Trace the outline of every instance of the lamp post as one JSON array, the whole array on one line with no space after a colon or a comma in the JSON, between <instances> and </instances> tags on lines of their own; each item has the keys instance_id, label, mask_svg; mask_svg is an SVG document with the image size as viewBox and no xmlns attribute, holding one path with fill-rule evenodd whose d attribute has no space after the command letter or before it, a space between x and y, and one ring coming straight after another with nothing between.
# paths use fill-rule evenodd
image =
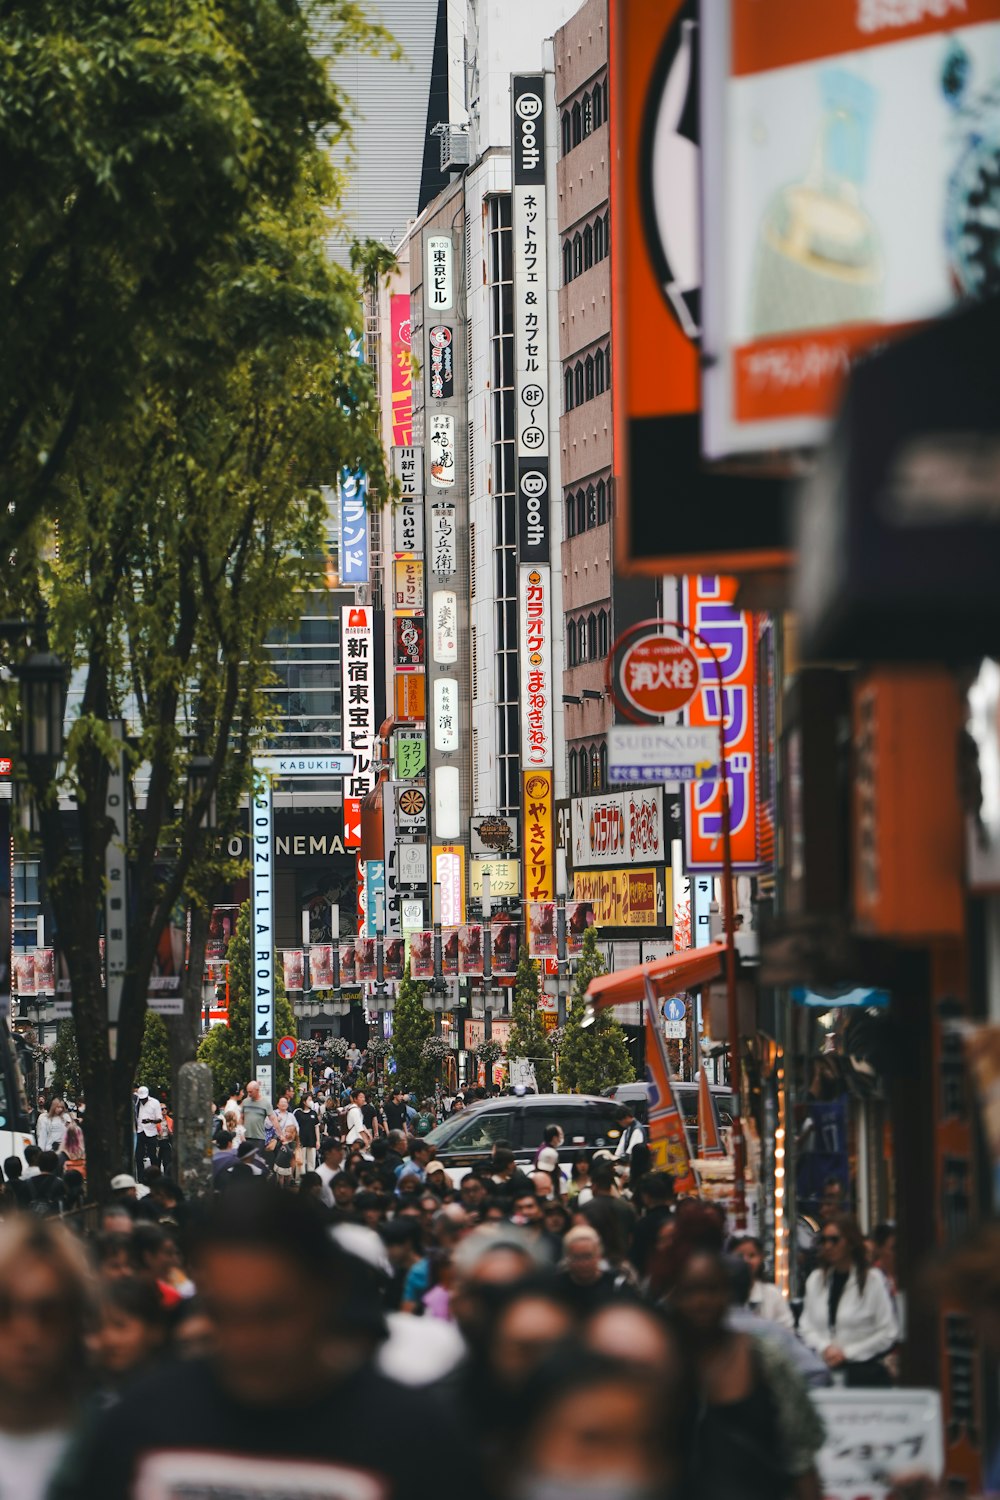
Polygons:
<instances>
[{"instance_id":1,"label":"lamp post","mask_svg":"<svg viewBox=\"0 0 1000 1500\"><path fill-rule=\"evenodd\" d=\"M30 771L54 770L62 756L64 741L64 721L68 682L68 673L65 663L53 652L32 652L15 671L20 683L21 711L21 753Z\"/></svg>"},{"instance_id":2,"label":"lamp post","mask_svg":"<svg viewBox=\"0 0 1000 1500\"><path fill-rule=\"evenodd\" d=\"M193 814L199 807L203 809L199 821L199 827L206 832L215 832L217 828L216 788L212 785L213 759L206 755L192 755L189 760L187 769L188 797L189 809Z\"/></svg>"}]
</instances>

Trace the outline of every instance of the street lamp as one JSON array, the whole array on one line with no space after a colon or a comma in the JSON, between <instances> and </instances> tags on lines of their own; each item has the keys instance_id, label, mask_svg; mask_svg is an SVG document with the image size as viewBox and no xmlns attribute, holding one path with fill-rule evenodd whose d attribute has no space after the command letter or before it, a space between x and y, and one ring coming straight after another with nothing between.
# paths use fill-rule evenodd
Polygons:
<instances>
[{"instance_id":1,"label":"street lamp","mask_svg":"<svg viewBox=\"0 0 1000 1500\"><path fill-rule=\"evenodd\" d=\"M216 793L214 787L209 793L214 763L212 757L205 755L193 755L189 761L187 771L189 805L192 811L204 802L205 806L199 825L202 830L209 832L215 831L217 827Z\"/></svg>"},{"instance_id":2,"label":"street lamp","mask_svg":"<svg viewBox=\"0 0 1000 1500\"><path fill-rule=\"evenodd\" d=\"M64 718L69 675L64 662L53 652L31 652L16 671L21 687L21 751L26 764L42 769L54 768L62 757L64 738Z\"/></svg>"}]
</instances>

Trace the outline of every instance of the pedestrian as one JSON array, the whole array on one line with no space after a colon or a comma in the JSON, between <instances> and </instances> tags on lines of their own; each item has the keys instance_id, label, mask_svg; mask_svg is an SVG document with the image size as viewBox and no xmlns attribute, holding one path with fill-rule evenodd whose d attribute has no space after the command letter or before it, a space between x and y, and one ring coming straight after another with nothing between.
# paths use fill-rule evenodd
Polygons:
<instances>
[{"instance_id":1,"label":"pedestrian","mask_svg":"<svg viewBox=\"0 0 1000 1500\"><path fill-rule=\"evenodd\" d=\"M257 1144L259 1148L263 1148L268 1121L273 1129L275 1113L270 1099L263 1094L259 1081L255 1079L248 1083L242 1106L242 1119L245 1141Z\"/></svg>"},{"instance_id":2,"label":"pedestrian","mask_svg":"<svg viewBox=\"0 0 1000 1500\"><path fill-rule=\"evenodd\" d=\"M408 1158L401 1166L396 1179L396 1194L409 1190L404 1186L409 1178L415 1178L418 1185L422 1186L426 1178L426 1167L433 1153L433 1148L421 1139L413 1139L410 1144Z\"/></svg>"},{"instance_id":3,"label":"pedestrian","mask_svg":"<svg viewBox=\"0 0 1000 1500\"><path fill-rule=\"evenodd\" d=\"M288 1190L293 1184L296 1163L297 1127L291 1112L280 1110L280 1103L285 1101L279 1101L278 1125L275 1136L276 1146L273 1154L272 1165L277 1187Z\"/></svg>"},{"instance_id":4,"label":"pedestrian","mask_svg":"<svg viewBox=\"0 0 1000 1500\"><path fill-rule=\"evenodd\" d=\"M627 1288L627 1280L622 1273L613 1271L605 1259L601 1239L597 1231L588 1226L578 1225L568 1231L563 1241L563 1260L556 1277L557 1284L569 1304L581 1316L585 1316L599 1306Z\"/></svg>"},{"instance_id":5,"label":"pedestrian","mask_svg":"<svg viewBox=\"0 0 1000 1500\"><path fill-rule=\"evenodd\" d=\"M806 1500L821 1493L814 1460L824 1438L824 1428L813 1408L802 1377L776 1343L730 1328L728 1318L732 1294L730 1275L724 1257L716 1251L694 1250L681 1266L669 1301L691 1369L691 1400L679 1426L687 1441L685 1468L688 1488L705 1500Z\"/></svg>"},{"instance_id":6,"label":"pedestrian","mask_svg":"<svg viewBox=\"0 0 1000 1500\"><path fill-rule=\"evenodd\" d=\"M633 1153L637 1147L646 1145L647 1137L645 1128L637 1119L632 1105L627 1101L623 1101L619 1116L621 1133L614 1154L615 1160L630 1164Z\"/></svg>"},{"instance_id":7,"label":"pedestrian","mask_svg":"<svg viewBox=\"0 0 1000 1500\"><path fill-rule=\"evenodd\" d=\"M104 1278L99 1299L97 1326L90 1340L106 1398L120 1396L129 1381L143 1373L166 1348L169 1334L169 1315L155 1285L147 1279L128 1275Z\"/></svg>"},{"instance_id":8,"label":"pedestrian","mask_svg":"<svg viewBox=\"0 0 1000 1500\"><path fill-rule=\"evenodd\" d=\"M30 1215L20 1215L0 1223L0 1493L21 1500L43 1500L68 1447L78 1412L86 1369L84 1337L96 1287L81 1243L59 1223L41 1221Z\"/></svg>"},{"instance_id":9,"label":"pedestrian","mask_svg":"<svg viewBox=\"0 0 1000 1500\"><path fill-rule=\"evenodd\" d=\"M592 1189L590 1185L590 1162L582 1157L575 1159L570 1168L570 1178L566 1194L568 1202L572 1205L577 1202L584 1203L588 1201L592 1195Z\"/></svg>"},{"instance_id":10,"label":"pedestrian","mask_svg":"<svg viewBox=\"0 0 1000 1500\"><path fill-rule=\"evenodd\" d=\"M371 1132L366 1127L364 1110L367 1100L364 1088L356 1087L351 1090L351 1103L348 1109L346 1124L346 1140L349 1147L360 1140L366 1147L371 1142L372 1138Z\"/></svg>"},{"instance_id":11,"label":"pedestrian","mask_svg":"<svg viewBox=\"0 0 1000 1500\"><path fill-rule=\"evenodd\" d=\"M163 1132L163 1113L160 1101L151 1095L147 1086L140 1086L135 1094L134 1115L136 1135L136 1175L141 1178L147 1162L156 1169L160 1163L160 1138Z\"/></svg>"},{"instance_id":12,"label":"pedestrian","mask_svg":"<svg viewBox=\"0 0 1000 1500\"><path fill-rule=\"evenodd\" d=\"M392 1088L391 1099L385 1104L384 1111L387 1126L389 1131L405 1131L407 1120L407 1110L404 1090L397 1084Z\"/></svg>"},{"instance_id":13,"label":"pedestrian","mask_svg":"<svg viewBox=\"0 0 1000 1500\"><path fill-rule=\"evenodd\" d=\"M319 1135L319 1120L314 1098L312 1092L307 1092L293 1114L298 1127L298 1133L302 1156L301 1167L303 1171L312 1172L316 1170Z\"/></svg>"},{"instance_id":14,"label":"pedestrian","mask_svg":"<svg viewBox=\"0 0 1000 1500\"><path fill-rule=\"evenodd\" d=\"M652 1172L644 1175L640 1181L638 1198L642 1208L642 1213L635 1227L632 1239L631 1259L641 1279L649 1275L651 1258L662 1226L671 1222L674 1215L674 1194L673 1179L667 1172Z\"/></svg>"},{"instance_id":15,"label":"pedestrian","mask_svg":"<svg viewBox=\"0 0 1000 1500\"><path fill-rule=\"evenodd\" d=\"M37 1144L42 1151L62 1152L68 1123L65 1103L60 1097L54 1097L46 1110L39 1114L36 1130Z\"/></svg>"},{"instance_id":16,"label":"pedestrian","mask_svg":"<svg viewBox=\"0 0 1000 1500\"><path fill-rule=\"evenodd\" d=\"M201 1221L191 1264L211 1330L210 1354L164 1365L99 1420L58 1500L137 1500L138 1496L190 1493L372 1495L394 1500L436 1500L440 1493L440 1455L443 1450L460 1466L468 1463L461 1436L434 1400L419 1389L404 1389L379 1374L362 1347L349 1303L356 1280L345 1253L329 1235L325 1218L307 1198L254 1184L231 1189Z\"/></svg>"},{"instance_id":17,"label":"pedestrian","mask_svg":"<svg viewBox=\"0 0 1000 1500\"><path fill-rule=\"evenodd\" d=\"M460 1202L470 1216L477 1220L481 1218L486 1201L490 1195L486 1183L474 1172L470 1172L462 1179L459 1189Z\"/></svg>"},{"instance_id":18,"label":"pedestrian","mask_svg":"<svg viewBox=\"0 0 1000 1500\"><path fill-rule=\"evenodd\" d=\"M317 1173L322 1185L320 1196L321 1202L328 1208L333 1209L334 1203L331 1187L333 1180L344 1170L345 1150L343 1142L338 1137L324 1137L321 1142L319 1150L320 1162Z\"/></svg>"},{"instance_id":19,"label":"pedestrian","mask_svg":"<svg viewBox=\"0 0 1000 1500\"><path fill-rule=\"evenodd\" d=\"M835 1383L851 1387L888 1386L892 1377L885 1361L899 1338L898 1321L884 1276L868 1267L860 1225L852 1215L840 1214L824 1222L818 1241L823 1264L811 1273L806 1283L804 1303L799 1325L799 1336L820 1355L834 1373Z\"/></svg>"},{"instance_id":20,"label":"pedestrian","mask_svg":"<svg viewBox=\"0 0 1000 1500\"><path fill-rule=\"evenodd\" d=\"M730 1252L738 1256L746 1262L751 1276L751 1287L747 1303L750 1309L765 1319L772 1321L789 1330L794 1330L794 1319L787 1300L776 1286L763 1278L764 1259L761 1241L754 1235L745 1234L734 1237L729 1246Z\"/></svg>"},{"instance_id":21,"label":"pedestrian","mask_svg":"<svg viewBox=\"0 0 1000 1500\"><path fill-rule=\"evenodd\" d=\"M57 1217L64 1211L67 1195L66 1185L61 1174L59 1158L54 1151L44 1151L38 1159L39 1172L29 1183L30 1195L30 1211L40 1217Z\"/></svg>"}]
</instances>

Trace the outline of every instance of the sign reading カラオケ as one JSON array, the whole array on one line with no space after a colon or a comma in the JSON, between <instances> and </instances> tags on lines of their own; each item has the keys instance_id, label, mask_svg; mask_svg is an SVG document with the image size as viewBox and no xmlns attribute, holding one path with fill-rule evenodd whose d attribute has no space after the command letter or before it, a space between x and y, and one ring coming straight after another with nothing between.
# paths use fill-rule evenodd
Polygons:
<instances>
[{"instance_id":1,"label":"sign reading \u30ab\u30e9\u30aa\u30b1","mask_svg":"<svg viewBox=\"0 0 1000 1500\"><path fill-rule=\"evenodd\" d=\"M669 835L664 828L663 791L659 786L610 792L571 800L572 842L572 863L574 869L663 861L668 857Z\"/></svg>"},{"instance_id":2,"label":"sign reading \u30ab\u30e9\u30aa\u30b1","mask_svg":"<svg viewBox=\"0 0 1000 1500\"><path fill-rule=\"evenodd\" d=\"M520 568L520 615L521 735L522 760L525 766L548 767L553 766L552 691L550 569L546 566Z\"/></svg>"}]
</instances>

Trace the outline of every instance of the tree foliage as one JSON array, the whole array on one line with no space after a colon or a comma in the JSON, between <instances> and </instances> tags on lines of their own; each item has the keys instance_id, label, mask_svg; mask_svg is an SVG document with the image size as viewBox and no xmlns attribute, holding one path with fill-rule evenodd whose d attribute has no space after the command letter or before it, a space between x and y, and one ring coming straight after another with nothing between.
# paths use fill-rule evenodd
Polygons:
<instances>
[{"instance_id":1,"label":"tree foliage","mask_svg":"<svg viewBox=\"0 0 1000 1500\"><path fill-rule=\"evenodd\" d=\"M212 1067L214 1095L221 1102L236 1083L245 1084L254 1072L253 1042L251 1018L251 911L248 901L241 909L236 927L227 947L227 958L230 968L229 1024L214 1026L204 1037L198 1049L198 1060ZM276 1035L296 1035L297 1025L292 1007L285 993L280 963L275 964L275 1017ZM275 1087L278 1091L291 1081L291 1063L278 1059Z\"/></svg>"},{"instance_id":2,"label":"tree foliage","mask_svg":"<svg viewBox=\"0 0 1000 1500\"><path fill-rule=\"evenodd\" d=\"M360 327L360 287L354 273L331 264L324 246L340 189L322 144L344 132L348 105L313 45L312 23L321 16L327 59L380 42L352 0L36 0L7 10L0 34L0 299L5 337L0 369L0 541L5 542L2 614L30 622L33 648L54 649L74 673L74 716L62 766L29 768L60 948L68 961L87 1117L89 1176L100 1192L128 1156L130 1090L143 1043L146 996L161 937L178 905L204 913L230 869L220 855L249 785L251 751L268 717L269 638L296 618L302 590L327 588L325 484L343 468L367 470L372 491L387 494L371 371L353 357L350 332ZM101 957L105 852L112 829L105 812L114 720L124 720L129 807L128 961L114 1047L110 1042ZM201 951L193 941L184 1008L191 1046L200 1005ZM186 773L193 755L209 759L209 781L193 804ZM202 822L212 795L218 803L221 836L207 839Z\"/></svg>"},{"instance_id":3,"label":"tree foliage","mask_svg":"<svg viewBox=\"0 0 1000 1500\"><path fill-rule=\"evenodd\" d=\"M512 1005L512 1023L506 1044L508 1060L515 1058L526 1058L533 1064L539 1093L550 1093L552 1085L552 1051L548 1033L543 1026L538 1006L540 979L540 968L538 962L530 957L527 947L521 944Z\"/></svg>"},{"instance_id":4,"label":"tree foliage","mask_svg":"<svg viewBox=\"0 0 1000 1500\"><path fill-rule=\"evenodd\" d=\"M74 1023L71 1018L58 1022L56 1040L53 1052L53 1067L52 1088L53 1094L71 1100L76 1100L80 1095L80 1068Z\"/></svg>"},{"instance_id":5,"label":"tree foliage","mask_svg":"<svg viewBox=\"0 0 1000 1500\"><path fill-rule=\"evenodd\" d=\"M587 1028L582 1025L586 1008L586 992L591 980L607 971L598 949L596 928L591 927L585 932L582 952L576 971L568 1016L559 1056L559 1079L561 1089L572 1092L599 1094L605 1087L634 1080L634 1071L624 1031L608 1009L600 1012L592 1026Z\"/></svg>"},{"instance_id":6,"label":"tree foliage","mask_svg":"<svg viewBox=\"0 0 1000 1500\"><path fill-rule=\"evenodd\" d=\"M142 1046L135 1076L135 1084L147 1086L158 1098L165 1092L169 1094L171 1086L171 1077L167 1030L164 1018L156 1012L146 1011ZM172 1104L176 1107L176 1100L170 1100Z\"/></svg>"},{"instance_id":7,"label":"tree foliage","mask_svg":"<svg viewBox=\"0 0 1000 1500\"><path fill-rule=\"evenodd\" d=\"M425 983L412 979L408 962L399 987L392 1015L392 1055L396 1071L395 1082L407 1091L415 1093L421 1099L433 1092L438 1067L437 1063L424 1057L423 1044L434 1032L433 1015L423 1007L422 1001L427 989Z\"/></svg>"}]
</instances>

